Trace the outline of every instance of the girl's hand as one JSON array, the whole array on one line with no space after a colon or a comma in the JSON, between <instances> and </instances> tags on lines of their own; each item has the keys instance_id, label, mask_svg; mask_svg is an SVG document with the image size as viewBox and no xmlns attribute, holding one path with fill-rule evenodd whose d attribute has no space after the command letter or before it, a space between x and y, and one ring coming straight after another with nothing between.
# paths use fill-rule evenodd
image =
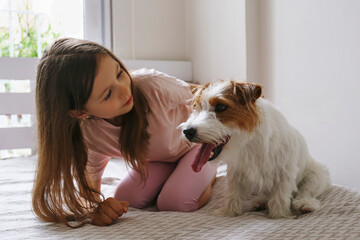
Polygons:
<instances>
[{"instance_id":1,"label":"girl's hand","mask_svg":"<svg viewBox=\"0 0 360 240\"><path fill-rule=\"evenodd\" d=\"M115 221L121 216L128 211L129 203L130 202L124 201L119 201L111 197L109 197L101 203L100 204L98 208L96 213L91 217L91 223L98 226L104 226L112 224Z\"/></svg>"}]
</instances>

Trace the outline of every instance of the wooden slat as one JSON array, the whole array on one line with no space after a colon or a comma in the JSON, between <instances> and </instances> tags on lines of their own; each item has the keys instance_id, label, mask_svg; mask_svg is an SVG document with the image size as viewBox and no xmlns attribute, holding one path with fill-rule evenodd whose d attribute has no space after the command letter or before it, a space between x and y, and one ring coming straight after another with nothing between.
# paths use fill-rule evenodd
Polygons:
<instances>
[{"instance_id":1,"label":"wooden slat","mask_svg":"<svg viewBox=\"0 0 360 240\"><path fill-rule=\"evenodd\" d=\"M34 92L29 92L31 93L0 93L0 114L35 114L35 97Z\"/></svg>"},{"instance_id":2,"label":"wooden slat","mask_svg":"<svg viewBox=\"0 0 360 240\"><path fill-rule=\"evenodd\" d=\"M32 81L30 93L0 93L0 114L30 114L35 115L35 95L34 90L36 74L36 70L39 59L35 58L4 58L0 57L0 79L11 80L30 80ZM192 81L192 67L191 62L183 61L175 61L129 60L124 60L125 66L129 69L136 69L145 67L149 68L153 68L186 81ZM36 149L36 123L32 127L12 128L0 128L0 149L5 149L28 148Z\"/></svg>"},{"instance_id":3,"label":"wooden slat","mask_svg":"<svg viewBox=\"0 0 360 240\"><path fill-rule=\"evenodd\" d=\"M17 80L17 79L22 80L30 79L31 80L35 80L36 78L36 70L39 59L37 58L14 58L0 57L0 79Z\"/></svg>"},{"instance_id":4,"label":"wooden slat","mask_svg":"<svg viewBox=\"0 0 360 240\"><path fill-rule=\"evenodd\" d=\"M123 62L128 69L136 69L145 67L148 68L154 68L158 70L186 81L192 81L192 63L188 61L172 61L150 60L123 60ZM14 58L0 57L0 79L28 79L35 80L36 76L36 70L39 59L37 58Z\"/></svg>"},{"instance_id":5,"label":"wooden slat","mask_svg":"<svg viewBox=\"0 0 360 240\"><path fill-rule=\"evenodd\" d=\"M35 148L36 144L36 128L34 127L24 127L22 128L0 128L0 149L6 149L25 148Z\"/></svg>"}]
</instances>

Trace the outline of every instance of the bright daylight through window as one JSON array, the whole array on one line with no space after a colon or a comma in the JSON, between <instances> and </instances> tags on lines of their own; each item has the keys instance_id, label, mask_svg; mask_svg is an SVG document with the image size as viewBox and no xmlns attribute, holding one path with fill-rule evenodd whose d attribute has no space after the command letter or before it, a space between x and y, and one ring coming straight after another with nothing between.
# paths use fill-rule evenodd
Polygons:
<instances>
[{"instance_id":1,"label":"bright daylight through window","mask_svg":"<svg viewBox=\"0 0 360 240\"><path fill-rule=\"evenodd\" d=\"M0 0L0 57L40 57L44 49L56 38L63 36L83 38L83 0Z\"/></svg>"},{"instance_id":2,"label":"bright daylight through window","mask_svg":"<svg viewBox=\"0 0 360 240\"><path fill-rule=\"evenodd\" d=\"M40 58L45 48L51 44L56 39L63 37L67 37L84 38L84 33L83 0L0 0L0 57L23 58ZM30 93L34 88L34 79L15 79L7 78L5 79L0 76L0 94L19 93ZM0 128L13 128L28 127L33 125L34 116L22 113L10 114L0 112ZM31 154L31 149L0 149L0 159ZM2 101L0 105L6 104ZM18 71L23 71L20 67Z\"/></svg>"}]
</instances>

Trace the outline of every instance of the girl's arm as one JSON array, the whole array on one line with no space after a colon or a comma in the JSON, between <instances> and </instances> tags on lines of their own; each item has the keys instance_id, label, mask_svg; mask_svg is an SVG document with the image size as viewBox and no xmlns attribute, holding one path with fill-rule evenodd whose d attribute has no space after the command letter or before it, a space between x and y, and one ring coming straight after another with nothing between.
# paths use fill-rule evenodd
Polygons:
<instances>
[{"instance_id":1,"label":"girl's arm","mask_svg":"<svg viewBox=\"0 0 360 240\"><path fill-rule=\"evenodd\" d=\"M91 176L90 174L86 173L86 179L88 184L90 188L94 189L94 190L99 193L94 193L95 198L98 200L100 200L100 194L99 194L101 190L101 179L97 180L94 180Z\"/></svg>"},{"instance_id":2,"label":"girl's arm","mask_svg":"<svg viewBox=\"0 0 360 240\"><path fill-rule=\"evenodd\" d=\"M105 200L99 204L99 206L97 210L91 218L91 223L98 226L103 226L110 225L114 222L121 216L128 211L129 203L130 202L124 201L119 201L114 198L110 197Z\"/></svg>"},{"instance_id":3,"label":"girl's arm","mask_svg":"<svg viewBox=\"0 0 360 240\"><path fill-rule=\"evenodd\" d=\"M129 203L126 201L119 201L111 197L109 197L99 204L99 205L96 211L91 217L91 223L95 225L102 226L110 225L111 224L115 221L121 216L128 211ZM95 190L100 193L101 189L101 180L93 180L89 174L86 174L86 178L89 185L89 187L93 188ZM94 192L96 200L100 200L100 194Z\"/></svg>"}]
</instances>

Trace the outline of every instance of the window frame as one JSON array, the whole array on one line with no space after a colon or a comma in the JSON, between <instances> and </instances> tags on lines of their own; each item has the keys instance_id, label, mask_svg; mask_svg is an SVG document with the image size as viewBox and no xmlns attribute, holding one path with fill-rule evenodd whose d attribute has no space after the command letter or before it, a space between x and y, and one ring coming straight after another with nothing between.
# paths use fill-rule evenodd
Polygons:
<instances>
[{"instance_id":1,"label":"window frame","mask_svg":"<svg viewBox=\"0 0 360 240\"><path fill-rule=\"evenodd\" d=\"M111 13L112 5L111 0L83 0L84 12L84 39L90 40L95 42L104 46L110 50L112 50L112 17Z\"/></svg>"},{"instance_id":2,"label":"window frame","mask_svg":"<svg viewBox=\"0 0 360 240\"><path fill-rule=\"evenodd\" d=\"M36 154L37 147L36 136L35 99L35 70L42 53L43 49L38 48L38 52L37 57L15 57L13 42L10 42L10 57L0 57L0 79L23 80L30 80L31 87L30 92L24 93L4 93L0 92L0 102L6 104L0 104L0 115L17 114L31 114L31 122L30 126L10 127L0 128L0 135L2 139L0 142L0 150L14 150L23 148L30 149L32 155ZM94 41L112 50L111 26L111 0L83 0L83 38ZM12 18L12 14L17 12L37 14L45 14L40 12L24 11L12 9L10 0L9 10L5 12L10 12L9 18ZM13 34L12 29L11 19L9 19L9 34ZM38 47L41 40L38 38Z\"/></svg>"}]
</instances>

